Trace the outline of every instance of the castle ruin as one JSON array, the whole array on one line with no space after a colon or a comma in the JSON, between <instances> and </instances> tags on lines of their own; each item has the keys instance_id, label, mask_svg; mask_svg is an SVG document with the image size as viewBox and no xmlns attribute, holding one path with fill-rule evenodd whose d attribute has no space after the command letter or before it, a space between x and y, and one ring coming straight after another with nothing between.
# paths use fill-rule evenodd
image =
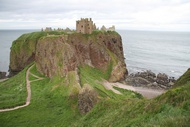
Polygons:
<instances>
[{"instance_id":1,"label":"castle ruin","mask_svg":"<svg viewBox=\"0 0 190 127\"><path fill-rule=\"evenodd\" d=\"M96 30L96 26L94 22L94 25L93 22L91 18L90 19L86 18L81 18L81 20L77 20L76 23L76 32L79 33L87 34L91 34L93 30Z\"/></svg>"},{"instance_id":2,"label":"castle ruin","mask_svg":"<svg viewBox=\"0 0 190 127\"><path fill-rule=\"evenodd\" d=\"M91 18L81 18L81 19L76 21L76 30L77 33L88 34L93 34L91 33L95 30L99 30L99 28L96 28L95 22L94 24ZM61 29L63 28L54 29L56 28L52 29L51 27L46 27L44 30L42 27L41 31L49 32L50 31L62 31L67 33L71 33L76 31L75 30L72 30L67 27L66 29ZM103 25L100 30L103 31L107 32L108 31L115 31L115 27L113 24L112 27L107 28Z\"/></svg>"}]
</instances>

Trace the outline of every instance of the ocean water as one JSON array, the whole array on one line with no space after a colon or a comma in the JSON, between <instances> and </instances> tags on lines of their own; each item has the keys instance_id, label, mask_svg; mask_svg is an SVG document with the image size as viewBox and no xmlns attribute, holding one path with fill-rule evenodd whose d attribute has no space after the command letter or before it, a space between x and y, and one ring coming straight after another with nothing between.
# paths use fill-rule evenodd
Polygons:
<instances>
[{"instance_id":1,"label":"ocean water","mask_svg":"<svg viewBox=\"0 0 190 127\"><path fill-rule=\"evenodd\" d=\"M189 67L190 69L190 32L161 32L141 31L118 30L119 33L122 37L123 47L125 55L125 59L129 73L133 73L146 70L151 70L156 73L165 73L170 76L176 77L177 78L183 74ZM0 30L0 71L4 71L8 72L10 55L10 48L13 41L23 34L26 33L32 32L38 30Z\"/></svg>"},{"instance_id":2,"label":"ocean water","mask_svg":"<svg viewBox=\"0 0 190 127\"><path fill-rule=\"evenodd\" d=\"M126 31L118 31L122 37L123 47L124 47L125 59L129 73L133 73L141 71L150 70L157 74L158 73L165 73L170 76L177 78L183 74L189 67L190 69L190 32L168 32L136 31L128 31L124 30Z\"/></svg>"},{"instance_id":3,"label":"ocean water","mask_svg":"<svg viewBox=\"0 0 190 127\"><path fill-rule=\"evenodd\" d=\"M38 31L36 30L0 30L0 71L8 72L9 66L10 52L10 48L12 44L12 42L18 38L20 36L25 33L29 33L34 31Z\"/></svg>"}]
</instances>

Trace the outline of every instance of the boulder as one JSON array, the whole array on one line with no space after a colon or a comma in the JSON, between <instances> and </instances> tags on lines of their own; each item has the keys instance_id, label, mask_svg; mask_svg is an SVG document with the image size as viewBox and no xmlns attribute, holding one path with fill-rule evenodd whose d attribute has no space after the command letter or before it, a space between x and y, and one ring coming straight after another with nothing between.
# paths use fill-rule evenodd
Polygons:
<instances>
[{"instance_id":1,"label":"boulder","mask_svg":"<svg viewBox=\"0 0 190 127\"><path fill-rule=\"evenodd\" d=\"M160 85L161 88L166 89L168 88L164 85Z\"/></svg>"},{"instance_id":2,"label":"boulder","mask_svg":"<svg viewBox=\"0 0 190 127\"><path fill-rule=\"evenodd\" d=\"M0 70L0 79L2 79L6 78L6 72L1 72Z\"/></svg>"},{"instance_id":3,"label":"boulder","mask_svg":"<svg viewBox=\"0 0 190 127\"><path fill-rule=\"evenodd\" d=\"M146 79L151 82L152 82L152 83L156 81L156 78L150 76L149 75Z\"/></svg>"},{"instance_id":4,"label":"boulder","mask_svg":"<svg viewBox=\"0 0 190 127\"><path fill-rule=\"evenodd\" d=\"M135 74L135 77L141 77L145 79L146 79L151 82L155 82L156 74L149 70L148 70L144 72L139 72Z\"/></svg>"},{"instance_id":5,"label":"boulder","mask_svg":"<svg viewBox=\"0 0 190 127\"><path fill-rule=\"evenodd\" d=\"M147 73L149 77L151 77L155 78L156 76L156 74L149 70L147 70Z\"/></svg>"},{"instance_id":6,"label":"boulder","mask_svg":"<svg viewBox=\"0 0 190 127\"><path fill-rule=\"evenodd\" d=\"M154 86L158 86L157 82L153 82L152 85Z\"/></svg>"},{"instance_id":7,"label":"boulder","mask_svg":"<svg viewBox=\"0 0 190 127\"><path fill-rule=\"evenodd\" d=\"M135 84L146 85L150 84L151 83L147 80L141 77L136 77L134 81L135 81Z\"/></svg>"},{"instance_id":8,"label":"boulder","mask_svg":"<svg viewBox=\"0 0 190 127\"><path fill-rule=\"evenodd\" d=\"M159 84L163 84L162 85L169 83L168 76L164 73L159 73L157 76L156 82Z\"/></svg>"},{"instance_id":9,"label":"boulder","mask_svg":"<svg viewBox=\"0 0 190 127\"><path fill-rule=\"evenodd\" d=\"M126 79L126 75L128 75L128 72L126 68L125 69L126 65L120 62L118 62L118 63L113 69L111 73L109 81L111 82L120 81L124 81Z\"/></svg>"},{"instance_id":10,"label":"boulder","mask_svg":"<svg viewBox=\"0 0 190 127\"><path fill-rule=\"evenodd\" d=\"M169 77L169 82L175 82L175 80L176 82L175 77Z\"/></svg>"},{"instance_id":11,"label":"boulder","mask_svg":"<svg viewBox=\"0 0 190 127\"><path fill-rule=\"evenodd\" d=\"M146 86L148 87L152 87L154 85L151 83Z\"/></svg>"},{"instance_id":12,"label":"boulder","mask_svg":"<svg viewBox=\"0 0 190 127\"><path fill-rule=\"evenodd\" d=\"M168 76L164 73L159 73L156 77L156 74L149 70L143 72L133 73L131 74L127 77L126 82L131 85L136 86L150 87L153 88L151 87L158 89L166 89L170 88L174 85L175 79L174 77L169 77L168 79Z\"/></svg>"},{"instance_id":13,"label":"boulder","mask_svg":"<svg viewBox=\"0 0 190 127\"><path fill-rule=\"evenodd\" d=\"M168 84L168 86L173 86L174 84L175 83L170 81Z\"/></svg>"}]
</instances>

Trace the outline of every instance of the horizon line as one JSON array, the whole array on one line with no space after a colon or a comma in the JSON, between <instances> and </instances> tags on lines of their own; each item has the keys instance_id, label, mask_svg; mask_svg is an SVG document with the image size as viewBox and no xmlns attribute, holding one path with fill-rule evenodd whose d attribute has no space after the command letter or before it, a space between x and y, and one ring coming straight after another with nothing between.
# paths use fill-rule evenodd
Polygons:
<instances>
[{"instance_id":1,"label":"horizon line","mask_svg":"<svg viewBox=\"0 0 190 127\"><path fill-rule=\"evenodd\" d=\"M127 30L125 31L149 31L152 32L150 31L155 32L190 32L190 30L159 30L145 29L117 29L114 31L118 32L117 31ZM13 28L9 28L5 29L0 29L0 31L7 30L37 30L41 31L41 28L37 29L39 28L31 29L33 28L19 28L21 29ZM71 29L74 30L76 29Z\"/></svg>"}]
</instances>

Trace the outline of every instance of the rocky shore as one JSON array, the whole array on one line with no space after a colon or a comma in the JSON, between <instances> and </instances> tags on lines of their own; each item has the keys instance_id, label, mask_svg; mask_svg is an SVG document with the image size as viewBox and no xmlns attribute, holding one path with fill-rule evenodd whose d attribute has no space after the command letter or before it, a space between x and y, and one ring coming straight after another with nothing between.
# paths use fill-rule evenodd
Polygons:
<instances>
[{"instance_id":1,"label":"rocky shore","mask_svg":"<svg viewBox=\"0 0 190 127\"><path fill-rule=\"evenodd\" d=\"M1 72L0 70L0 79L4 79L7 78L6 73L7 72Z\"/></svg>"},{"instance_id":2,"label":"rocky shore","mask_svg":"<svg viewBox=\"0 0 190 127\"><path fill-rule=\"evenodd\" d=\"M174 77L170 77L164 73L158 73L157 75L151 71L149 70L147 70L147 71L135 73L135 74L133 73L129 75L126 79L126 83L131 85L134 86L138 86L151 88L156 89L168 89L172 87L174 85L175 79Z\"/></svg>"}]
</instances>

